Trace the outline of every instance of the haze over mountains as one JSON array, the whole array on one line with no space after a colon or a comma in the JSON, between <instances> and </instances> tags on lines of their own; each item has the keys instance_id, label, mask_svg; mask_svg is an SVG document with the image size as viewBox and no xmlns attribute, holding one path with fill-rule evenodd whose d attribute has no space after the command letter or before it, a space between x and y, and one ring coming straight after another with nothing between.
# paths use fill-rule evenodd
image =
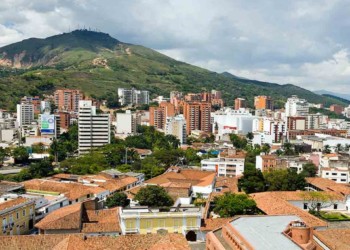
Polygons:
<instances>
[{"instance_id":1,"label":"haze over mountains","mask_svg":"<svg viewBox=\"0 0 350 250\"><path fill-rule=\"evenodd\" d=\"M322 103L327 106L334 103L346 105L343 101L330 97L322 96L291 84L281 85L273 83L255 81L238 77L225 72L221 74L178 61L146 47L121 42L105 33L82 30L77 30L69 33L65 33L43 39L32 38L0 48L0 89L3 93L0 97L0 108L13 109L19 98L25 95L33 95L50 94L57 88L67 87L80 89L88 95L98 98L103 98L108 95L115 94L118 87L132 87L149 90L152 96L159 95L168 96L170 91L175 90L186 92L197 92L214 89L223 90L223 96L228 105L232 105L234 97L242 97L247 99L252 106L254 95L271 95L278 107L282 107L286 98L292 95L297 95L313 103Z\"/></svg>"}]
</instances>

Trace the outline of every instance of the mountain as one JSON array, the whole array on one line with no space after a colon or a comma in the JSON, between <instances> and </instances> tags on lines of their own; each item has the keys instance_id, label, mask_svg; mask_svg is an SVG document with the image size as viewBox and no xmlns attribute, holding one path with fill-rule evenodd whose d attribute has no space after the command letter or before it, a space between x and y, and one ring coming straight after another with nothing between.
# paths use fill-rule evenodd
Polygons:
<instances>
[{"instance_id":1,"label":"mountain","mask_svg":"<svg viewBox=\"0 0 350 250\"><path fill-rule=\"evenodd\" d=\"M223 97L228 105L233 105L233 98L240 97L247 98L248 104L253 105L254 95L269 95L273 97L277 106L282 107L286 98L292 95L297 95L314 103L322 103L328 105L335 103L345 105L342 101L329 97L321 96L309 91L290 84L282 85L245 79L226 73L221 74L175 60L156 51L142 46L124 43L104 33L85 30L77 30L69 33L65 33L42 39L32 38L0 48L0 108L14 109L17 102L23 95L35 95L52 94L56 88L79 88L86 94L95 98L105 98L109 96L115 97L118 87L132 87L149 90L152 97L159 95L168 96L170 91L175 90L186 92L196 92L214 89L223 91Z\"/></svg>"},{"instance_id":2,"label":"mountain","mask_svg":"<svg viewBox=\"0 0 350 250\"><path fill-rule=\"evenodd\" d=\"M337 97L345 99L349 101L350 101L350 94L338 93L333 92L324 90L317 90L319 91L314 91L314 93L321 95L328 95Z\"/></svg>"}]
</instances>

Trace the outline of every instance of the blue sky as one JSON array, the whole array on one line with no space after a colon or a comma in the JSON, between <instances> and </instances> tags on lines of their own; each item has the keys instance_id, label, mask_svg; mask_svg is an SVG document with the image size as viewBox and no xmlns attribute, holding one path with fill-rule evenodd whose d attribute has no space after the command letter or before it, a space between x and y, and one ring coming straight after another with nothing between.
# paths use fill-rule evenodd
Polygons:
<instances>
[{"instance_id":1,"label":"blue sky","mask_svg":"<svg viewBox=\"0 0 350 250\"><path fill-rule=\"evenodd\" d=\"M155 49L176 59L180 60L219 72L227 71L236 75L253 79L281 83L291 83L313 90L325 89L336 92L349 93L350 67L350 0L287 1L271 0L252 1L242 0L175 0L141 0L137 1L127 0L0 0L0 46L31 37L45 37L78 28L87 27L96 28L111 35L121 41L142 45Z\"/></svg>"}]
</instances>

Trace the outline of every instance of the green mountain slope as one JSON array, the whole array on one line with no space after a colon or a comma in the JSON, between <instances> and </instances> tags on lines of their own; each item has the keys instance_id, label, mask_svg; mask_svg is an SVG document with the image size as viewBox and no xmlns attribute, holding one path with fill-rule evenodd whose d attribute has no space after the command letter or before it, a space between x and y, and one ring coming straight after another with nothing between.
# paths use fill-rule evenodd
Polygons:
<instances>
[{"instance_id":1,"label":"green mountain slope","mask_svg":"<svg viewBox=\"0 0 350 250\"><path fill-rule=\"evenodd\" d=\"M335 103L346 105L342 101L319 95L293 85L282 85L248 80L233 76L228 73L220 74L185 63L177 61L153 50L141 46L123 43L103 33L84 30L78 30L70 33L66 33L43 39L32 38L0 48L0 99L0 108L14 109L16 103L22 95L34 95L51 94L55 89L64 87L81 89L88 95L102 99L111 93L116 93L118 87L131 87L150 90L151 96L160 95L169 95L170 90L177 90L187 92L196 92L213 89L222 90L224 98L228 105L232 105L234 97L245 97L252 106L254 95L271 95L276 101L277 106L281 106L287 97L295 94L312 102L328 105Z\"/></svg>"}]
</instances>

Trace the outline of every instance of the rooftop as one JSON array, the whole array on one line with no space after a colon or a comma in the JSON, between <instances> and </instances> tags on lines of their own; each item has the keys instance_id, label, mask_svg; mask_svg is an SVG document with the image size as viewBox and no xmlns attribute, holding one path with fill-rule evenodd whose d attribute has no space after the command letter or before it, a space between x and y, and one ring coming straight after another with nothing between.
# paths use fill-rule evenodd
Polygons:
<instances>
[{"instance_id":1,"label":"rooftop","mask_svg":"<svg viewBox=\"0 0 350 250\"><path fill-rule=\"evenodd\" d=\"M15 250L21 249L22 250L29 250L33 249L40 250L52 249L69 250L83 250L87 249L92 250L101 250L110 249L127 250L131 249L140 250L189 250L190 248L185 238L182 234L170 234L162 235L158 234L138 235L133 235L113 237L104 236L98 237L92 237L84 238L83 234L61 234L57 235L53 234L47 235L33 235L11 236L7 236L1 237L0 245L0 249Z\"/></svg>"},{"instance_id":2,"label":"rooftop","mask_svg":"<svg viewBox=\"0 0 350 250\"><path fill-rule=\"evenodd\" d=\"M329 179L318 177L308 177L310 178L306 178L307 183L308 183L312 185L321 190L326 191L331 191L335 192L344 196L349 195L350 195L350 185L337 183Z\"/></svg>"},{"instance_id":3,"label":"rooftop","mask_svg":"<svg viewBox=\"0 0 350 250\"><path fill-rule=\"evenodd\" d=\"M234 220L230 223L255 249L260 250L282 249L285 250L294 250L299 247L292 241L283 234L282 233L288 226L290 222L295 221L300 221L299 217L291 215L284 215L282 216L254 216L240 217Z\"/></svg>"},{"instance_id":4,"label":"rooftop","mask_svg":"<svg viewBox=\"0 0 350 250\"><path fill-rule=\"evenodd\" d=\"M331 249L349 249L350 243L350 229L327 229L329 230L315 231L314 230L314 235L328 247Z\"/></svg>"},{"instance_id":5,"label":"rooftop","mask_svg":"<svg viewBox=\"0 0 350 250\"><path fill-rule=\"evenodd\" d=\"M284 199L273 194L276 192L263 192L261 193L255 193L250 195L255 201L257 203L257 207L267 215L293 215L297 216L302 219L305 223L311 227L326 227L328 223L314 216L309 213L298 208L289 203L286 199Z\"/></svg>"},{"instance_id":6,"label":"rooftop","mask_svg":"<svg viewBox=\"0 0 350 250\"><path fill-rule=\"evenodd\" d=\"M24 204L30 201L31 200L26 198L20 197L18 197L18 198L10 200L0 203L0 213L3 210L12 208L13 207L17 206L21 204Z\"/></svg>"}]
</instances>

